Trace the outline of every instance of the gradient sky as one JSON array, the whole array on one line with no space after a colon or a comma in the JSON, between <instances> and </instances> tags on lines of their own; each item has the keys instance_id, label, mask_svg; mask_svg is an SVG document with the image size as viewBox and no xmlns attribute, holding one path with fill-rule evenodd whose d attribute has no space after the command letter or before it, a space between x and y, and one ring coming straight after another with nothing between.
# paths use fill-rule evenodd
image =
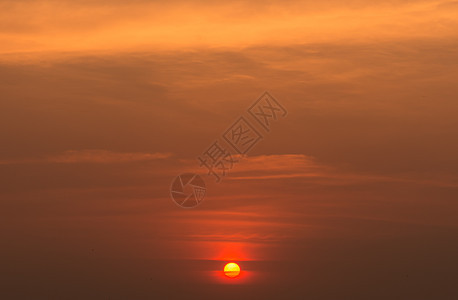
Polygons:
<instances>
[{"instance_id":1,"label":"gradient sky","mask_svg":"<svg viewBox=\"0 0 458 300\"><path fill-rule=\"evenodd\" d=\"M454 1L229 1L86 1L0 1L0 224L2 261L0 299L278 299L458 299L458 2ZM274 124L270 133L218 184L201 169L196 158L218 137L267 89L288 109L288 116ZM174 177L183 172L196 172L204 176L208 189L205 201L194 210L179 209L170 198L169 187ZM243 277L230 281L219 274L226 261L240 262Z\"/></svg>"}]
</instances>

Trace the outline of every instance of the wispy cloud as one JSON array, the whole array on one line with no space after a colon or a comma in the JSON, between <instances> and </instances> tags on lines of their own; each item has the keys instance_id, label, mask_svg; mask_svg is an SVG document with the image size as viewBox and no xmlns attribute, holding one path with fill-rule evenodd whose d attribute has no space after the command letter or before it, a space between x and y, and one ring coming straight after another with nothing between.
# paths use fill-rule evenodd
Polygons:
<instances>
[{"instance_id":1,"label":"wispy cloud","mask_svg":"<svg viewBox=\"0 0 458 300\"><path fill-rule=\"evenodd\" d=\"M424 177L414 176L408 174L388 175L373 174L353 172L336 167L317 162L316 159L310 156L299 154L285 154L283 155L266 155L247 157L242 160L236 165L231 173L227 178L229 180L262 180L291 179L298 178L319 180L322 184L337 185L351 185L375 182L390 182L407 183L447 187L458 187L458 178L443 175L433 174L425 175Z\"/></svg>"},{"instance_id":2,"label":"wispy cloud","mask_svg":"<svg viewBox=\"0 0 458 300\"><path fill-rule=\"evenodd\" d=\"M107 164L114 163L122 163L142 161L162 159L168 158L173 154L169 153L162 153L158 152L154 153L148 153L134 152L130 153L122 152L116 152L104 150L69 150L54 156L50 156L42 158L30 158L7 160L0 161L0 165L15 164L51 163L62 163L66 164L79 163L103 163Z\"/></svg>"},{"instance_id":3,"label":"wispy cloud","mask_svg":"<svg viewBox=\"0 0 458 300\"><path fill-rule=\"evenodd\" d=\"M454 36L456 31L456 7L453 2L429 1L354 1L348 3L337 1L314 2L294 1L285 1L214 3L195 1L188 2L176 1L165 3L153 1L135 1L128 4L111 1L108 7L105 2L99 1L81 3L73 1L59 1L57 6L51 1L6 1L0 12L0 26L4 27L4 32L0 37L2 53L103 50L116 49L120 50L162 48L181 48L185 46L241 46L265 44L278 44L305 43L349 39L353 40L410 38ZM446 9L434 9L437 7L445 7Z\"/></svg>"},{"instance_id":4,"label":"wispy cloud","mask_svg":"<svg viewBox=\"0 0 458 300\"><path fill-rule=\"evenodd\" d=\"M267 171L271 174L274 173L286 173L290 174L295 173L298 171L310 173L317 173L332 169L331 167L318 163L314 157L301 154L280 154L276 155L263 155L242 157L239 164L237 164L234 170L239 173L246 173L260 171L264 172Z\"/></svg>"}]
</instances>

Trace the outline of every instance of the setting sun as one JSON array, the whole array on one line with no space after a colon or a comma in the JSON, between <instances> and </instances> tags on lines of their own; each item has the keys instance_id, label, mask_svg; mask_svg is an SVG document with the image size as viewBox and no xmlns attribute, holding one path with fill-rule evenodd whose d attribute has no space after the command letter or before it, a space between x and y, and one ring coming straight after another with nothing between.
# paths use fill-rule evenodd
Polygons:
<instances>
[{"instance_id":1,"label":"setting sun","mask_svg":"<svg viewBox=\"0 0 458 300\"><path fill-rule=\"evenodd\" d=\"M232 278L238 276L240 273L240 268L238 264L234 263L231 262L231 263L226 264L224 268L224 274L229 277Z\"/></svg>"}]
</instances>

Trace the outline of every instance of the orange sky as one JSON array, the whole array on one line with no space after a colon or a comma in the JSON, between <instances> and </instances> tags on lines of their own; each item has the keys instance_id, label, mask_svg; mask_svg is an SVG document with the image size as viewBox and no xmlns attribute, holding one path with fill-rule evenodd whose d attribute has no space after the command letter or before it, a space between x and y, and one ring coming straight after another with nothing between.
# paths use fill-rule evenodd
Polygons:
<instances>
[{"instance_id":1,"label":"orange sky","mask_svg":"<svg viewBox=\"0 0 458 300\"><path fill-rule=\"evenodd\" d=\"M388 299L394 295L404 299L456 299L458 164L458 102L458 1L249 1L214 2L210 1L0 1L0 200L3 265L4 299L141 299L228 298L234 295L295 299ZM169 187L174 176L186 171L206 174L195 159L267 89L288 109L288 115L273 126L271 132L217 185L211 177L204 177L208 187L206 199L196 210L181 210L170 200ZM227 260L239 261L246 276L228 285L217 274Z\"/></svg>"},{"instance_id":2,"label":"orange sky","mask_svg":"<svg viewBox=\"0 0 458 300\"><path fill-rule=\"evenodd\" d=\"M452 39L456 34L458 5L453 1L374 1L370 3L366 1L351 1L344 4L340 1L309 2L297 1L235 1L224 3L213 1L173 1L165 3L139 0L126 2L122 1L2 1L1 20L2 30L0 38L2 42L1 53L8 54L38 52L44 55L49 52L98 51L116 52L123 51L149 51L155 49L209 48L222 47L238 48L263 44L284 46L294 44L315 43L378 42L392 40L396 41L423 38L442 38Z\"/></svg>"}]
</instances>

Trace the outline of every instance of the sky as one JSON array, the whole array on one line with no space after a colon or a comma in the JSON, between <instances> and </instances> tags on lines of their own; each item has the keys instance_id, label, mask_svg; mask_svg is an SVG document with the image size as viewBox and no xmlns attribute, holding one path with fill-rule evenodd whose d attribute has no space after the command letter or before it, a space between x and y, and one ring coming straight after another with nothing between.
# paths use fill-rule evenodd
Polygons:
<instances>
[{"instance_id":1,"label":"sky","mask_svg":"<svg viewBox=\"0 0 458 300\"><path fill-rule=\"evenodd\" d=\"M1 299L274 299L457 299L458 203L458 1L332 1L143 1L88 1L0 0L0 241L2 261L0 291ZM197 159L242 115L262 134L262 139L217 183ZM194 208L185 210L172 201L170 188L175 176L184 173L200 174L207 187L204 201ZM247 109L267 91L288 111L266 131L248 116ZM224 264L234 260L243 269L239 277L228 279L222 272Z\"/></svg>"}]
</instances>

